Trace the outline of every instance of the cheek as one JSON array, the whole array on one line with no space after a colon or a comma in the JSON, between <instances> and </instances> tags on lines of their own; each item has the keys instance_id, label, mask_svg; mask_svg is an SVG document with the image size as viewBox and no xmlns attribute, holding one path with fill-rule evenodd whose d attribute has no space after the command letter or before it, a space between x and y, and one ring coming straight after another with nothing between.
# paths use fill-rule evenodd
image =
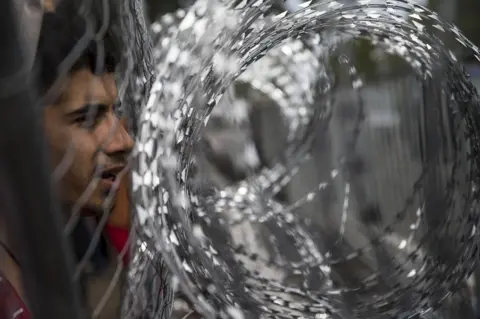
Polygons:
<instances>
[{"instance_id":1,"label":"cheek","mask_svg":"<svg viewBox=\"0 0 480 319\"><path fill-rule=\"evenodd\" d=\"M53 169L61 165L65 165L64 176L57 176L68 183L67 187L81 187L90 182L91 176L95 167L95 153L98 143L94 135L83 129L59 123L54 124L50 122L49 126L47 126L46 133L47 140L49 144L51 160Z\"/></svg>"},{"instance_id":2,"label":"cheek","mask_svg":"<svg viewBox=\"0 0 480 319\"><path fill-rule=\"evenodd\" d=\"M71 132L69 144L71 149L69 155L67 151L67 156L72 156L71 163L69 170L70 174L75 178L78 179L78 183L82 184L89 183L95 168L97 159L96 156L96 152L98 144L97 140L94 135L83 129L79 129L77 130L72 130Z\"/></svg>"},{"instance_id":3,"label":"cheek","mask_svg":"<svg viewBox=\"0 0 480 319\"><path fill-rule=\"evenodd\" d=\"M68 129L68 128L63 125L59 121L55 121L54 119L46 117L44 125L44 129L46 137L50 151L50 156L53 168L55 168L63 159L66 154L71 142L71 134Z\"/></svg>"}]
</instances>

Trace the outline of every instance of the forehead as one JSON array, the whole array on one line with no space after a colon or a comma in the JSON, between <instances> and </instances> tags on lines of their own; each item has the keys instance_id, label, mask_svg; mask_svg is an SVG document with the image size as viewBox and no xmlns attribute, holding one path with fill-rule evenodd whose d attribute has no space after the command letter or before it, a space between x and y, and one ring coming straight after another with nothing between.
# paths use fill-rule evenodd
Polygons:
<instances>
[{"instance_id":1,"label":"forehead","mask_svg":"<svg viewBox=\"0 0 480 319\"><path fill-rule=\"evenodd\" d=\"M66 103L60 103L70 107L80 106L86 103L100 103L110 105L116 102L118 95L114 74L110 73L106 73L98 76L93 74L89 69L82 69L71 74L64 88L63 88L61 100Z\"/></svg>"}]
</instances>

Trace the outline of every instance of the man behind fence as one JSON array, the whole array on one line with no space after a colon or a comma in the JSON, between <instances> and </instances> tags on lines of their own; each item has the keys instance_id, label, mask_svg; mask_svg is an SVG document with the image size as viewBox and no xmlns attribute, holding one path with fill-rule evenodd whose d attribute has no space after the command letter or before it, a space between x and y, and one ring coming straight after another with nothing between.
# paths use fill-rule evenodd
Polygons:
<instances>
[{"instance_id":1,"label":"man behind fence","mask_svg":"<svg viewBox=\"0 0 480 319\"><path fill-rule=\"evenodd\" d=\"M92 231L103 214L110 214L116 201L127 206L125 199L115 198L119 182L126 167L129 154L133 146L133 140L127 132L115 112L118 100L115 72L120 57L121 47L107 29L100 41L88 40L88 23L80 15L67 14L60 5L55 11L46 12L43 17L33 70L42 104L44 130L46 135L60 199L71 230L71 235L78 261L83 258L92 237ZM0 318L30 318L28 310L23 301L20 267L7 241L2 238L0 253ZM102 236L86 266L98 275L92 280L84 282L84 288L88 291L90 306L95 307L104 294L108 284L113 278L104 271L110 267L112 258L106 258L110 251L108 242ZM117 207L117 213L110 217L111 222L107 229L113 245L119 250L123 248L128 220L128 207ZM104 318L118 317L119 305L119 292L100 314ZM72 213L78 208L78 222Z\"/></svg>"}]
</instances>

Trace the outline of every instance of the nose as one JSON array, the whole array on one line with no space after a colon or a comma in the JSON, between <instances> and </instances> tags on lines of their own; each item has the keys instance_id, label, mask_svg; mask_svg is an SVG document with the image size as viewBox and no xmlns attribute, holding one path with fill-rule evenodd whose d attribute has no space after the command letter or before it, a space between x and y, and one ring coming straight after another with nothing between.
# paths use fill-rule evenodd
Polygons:
<instances>
[{"instance_id":1,"label":"nose","mask_svg":"<svg viewBox=\"0 0 480 319\"><path fill-rule=\"evenodd\" d=\"M104 148L105 153L110 154L108 155L122 154L126 156L131 152L134 146L134 142L131 136L128 132L126 128L126 119L119 120L114 114L111 121L110 132L108 140Z\"/></svg>"}]
</instances>

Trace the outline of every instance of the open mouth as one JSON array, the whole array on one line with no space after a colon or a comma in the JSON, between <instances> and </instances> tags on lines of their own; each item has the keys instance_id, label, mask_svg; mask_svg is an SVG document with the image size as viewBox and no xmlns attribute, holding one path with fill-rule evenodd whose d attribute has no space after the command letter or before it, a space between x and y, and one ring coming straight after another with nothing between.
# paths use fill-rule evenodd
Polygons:
<instances>
[{"instance_id":1,"label":"open mouth","mask_svg":"<svg viewBox=\"0 0 480 319\"><path fill-rule=\"evenodd\" d=\"M122 166L120 167L116 167L105 170L101 173L101 179L106 182L112 184L110 183L114 183L117 180L118 176L123 169L124 167Z\"/></svg>"},{"instance_id":2,"label":"open mouth","mask_svg":"<svg viewBox=\"0 0 480 319\"><path fill-rule=\"evenodd\" d=\"M117 176L116 174L109 172L105 172L101 174L101 179L104 180L111 182L114 182L116 180Z\"/></svg>"}]
</instances>

